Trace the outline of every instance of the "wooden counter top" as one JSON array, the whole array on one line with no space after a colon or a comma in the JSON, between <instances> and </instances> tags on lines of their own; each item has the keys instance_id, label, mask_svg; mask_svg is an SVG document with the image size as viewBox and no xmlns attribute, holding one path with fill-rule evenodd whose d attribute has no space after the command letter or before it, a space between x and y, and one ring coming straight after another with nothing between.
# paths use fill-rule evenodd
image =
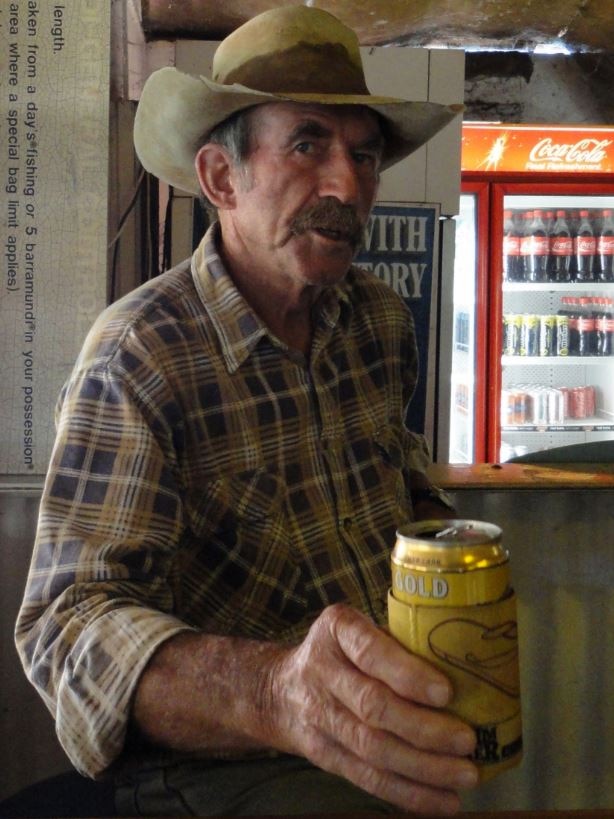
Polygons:
<instances>
[{"instance_id":1,"label":"wooden counter top","mask_svg":"<svg viewBox=\"0 0 614 819\"><path fill-rule=\"evenodd\" d=\"M593 463L553 464L504 463L502 464L433 464L428 471L429 478L438 486L450 491L466 489L614 489L614 464L610 463L599 464Z\"/></svg>"},{"instance_id":2,"label":"wooden counter top","mask_svg":"<svg viewBox=\"0 0 614 819\"><path fill-rule=\"evenodd\" d=\"M455 815L455 819L614 819L614 809L584 809L580 810L561 811L553 810L517 811L510 811L462 812ZM419 816L412 814L400 813L391 815L391 819L435 819L435 817ZM357 814L329 814L329 819L356 819ZM382 813L360 813L361 819L381 819ZM302 819L321 819L321 814L302 815Z\"/></svg>"}]
</instances>

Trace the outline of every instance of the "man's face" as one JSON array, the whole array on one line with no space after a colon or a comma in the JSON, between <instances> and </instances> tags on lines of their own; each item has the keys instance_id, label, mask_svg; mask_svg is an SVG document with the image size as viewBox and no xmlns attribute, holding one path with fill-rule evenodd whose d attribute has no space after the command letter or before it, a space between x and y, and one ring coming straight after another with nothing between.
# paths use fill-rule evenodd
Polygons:
<instances>
[{"instance_id":1,"label":"man's face","mask_svg":"<svg viewBox=\"0 0 614 819\"><path fill-rule=\"evenodd\" d=\"M285 282L289 287L320 286L335 283L345 275L360 244L363 231L376 195L383 137L376 117L368 108L280 103L260 105L252 111L253 135L250 155L243 176L239 175L234 207L221 213L225 247L230 240L230 263L238 251L243 262L248 261L279 283ZM227 216L233 229L226 231Z\"/></svg>"}]
</instances>

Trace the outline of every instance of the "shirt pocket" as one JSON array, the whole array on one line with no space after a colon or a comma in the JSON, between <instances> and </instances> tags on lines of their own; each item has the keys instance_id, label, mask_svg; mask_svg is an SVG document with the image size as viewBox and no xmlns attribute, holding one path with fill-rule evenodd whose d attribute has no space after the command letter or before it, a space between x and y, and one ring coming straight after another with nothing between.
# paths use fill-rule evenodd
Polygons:
<instances>
[{"instance_id":1,"label":"shirt pocket","mask_svg":"<svg viewBox=\"0 0 614 819\"><path fill-rule=\"evenodd\" d=\"M213 481L199 498L190 515L195 544L191 561L190 583L192 590L189 605L198 621L196 625L221 633L270 638L303 619L306 611L305 586L301 567L293 550L286 510L287 488L281 477L262 467L219 478ZM198 575L198 584L194 587L194 575Z\"/></svg>"}]
</instances>

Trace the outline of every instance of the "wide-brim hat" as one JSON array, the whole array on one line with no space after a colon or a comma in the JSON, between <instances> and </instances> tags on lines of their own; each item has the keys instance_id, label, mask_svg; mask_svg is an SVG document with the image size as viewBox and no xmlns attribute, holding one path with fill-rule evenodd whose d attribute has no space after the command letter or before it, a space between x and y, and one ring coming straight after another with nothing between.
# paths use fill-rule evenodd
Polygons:
<instances>
[{"instance_id":1,"label":"wide-brim hat","mask_svg":"<svg viewBox=\"0 0 614 819\"><path fill-rule=\"evenodd\" d=\"M256 105L279 101L336 105L364 105L377 112L386 121L382 169L389 167L420 147L462 111L463 105L445 105L370 94L365 81L358 40L354 32L329 13L317 8L302 6L288 6L261 13L238 28L219 44L213 59L212 78L189 75L169 66L154 72L145 83L135 116L134 141L137 154L144 168L170 185L195 194L201 193L194 165L195 154L213 128L238 111Z\"/></svg>"}]
</instances>

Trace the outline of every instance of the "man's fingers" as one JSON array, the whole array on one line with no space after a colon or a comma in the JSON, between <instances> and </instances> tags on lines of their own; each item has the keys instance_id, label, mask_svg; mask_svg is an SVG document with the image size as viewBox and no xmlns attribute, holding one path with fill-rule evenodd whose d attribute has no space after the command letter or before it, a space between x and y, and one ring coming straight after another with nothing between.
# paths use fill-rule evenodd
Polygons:
<instances>
[{"instance_id":1,"label":"man's fingers","mask_svg":"<svg viewBox=\"0 0 614 819\"><path fill-rule=\"evenodd\" d=\"M437 736L432 743L427 743L427 751L415 743L389 731L367 724L340 703L331 701L318 731L318 752L328 742L347 749L363 761L380 769L392 771L414 781L447 789L466 788L474 786L477 782L477 772L475 766L466 759L455 756L455 750L448 754ZM411 734L411 721L404 728L405 734Z\"/></svg>"},{"instance_id":2,"label":"man's fingers","mask_svg":"<svg viewBox=\"0 0 614 819\"><path fill-rule=\"evenodd\" d=\"M374 761L365 761L350 750L339 745L330 744L325 755L318 764L323 769L344 777L360 788L406 811L444 815L452 815L458 811L460 806L460 799L454 791L413 781L408 777L390 770Z\"/></svg>"},{"instance_id":3,"label":"man's fingers","mask_svg":"<svg viewBox=\"0 0 614 819\"><path fill-rule=\"evenodd\" d=\"M391 733L418 749L468 757L473 752L476 740L474 731L460 720L447 713L441 713L420 706L403 699L378 680L370 679L354 668L349 667L338 675L334 687L334 694L357 719L370 727Z\"/></svg>"},{"instance_id":4,"label":"man's fingers","mask_svg":"<svg viewBox=\"0 0 614 819\"><path fill-rule=\"evenodd\" d=\"M433 707L443 707L447 705L452 695L451 685L445 676L421 658L410 653L391 636L373 624L367 617L348 607L340 605L327 610L330 614L330 626L333 632L333 636L349 660L367 676L381 680L402 697Z\"/></svg>"}]
</instances>

